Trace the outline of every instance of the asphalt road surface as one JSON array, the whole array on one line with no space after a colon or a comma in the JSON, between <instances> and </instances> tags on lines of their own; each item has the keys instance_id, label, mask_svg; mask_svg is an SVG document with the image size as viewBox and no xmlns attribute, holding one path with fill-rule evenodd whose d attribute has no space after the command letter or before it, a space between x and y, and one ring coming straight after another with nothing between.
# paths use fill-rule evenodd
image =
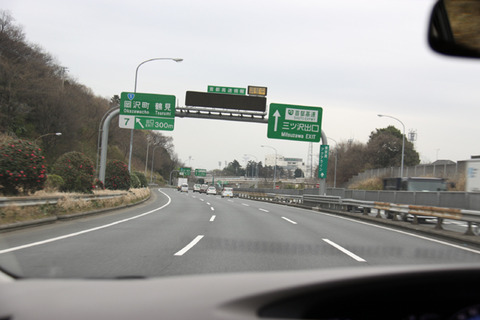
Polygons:
<instances>
[{"instance_id":1,"label":"asphalt road surface","mask_svg":"<svg viewBox=\"0 0 480 320\"><path fill-rule=\"evenodd\" d=\"M154 189L150 200L140 205L96 216L4 233L0 234L0 267L18 276L31 277L89 278L148 277L211 273L313 269L378 265L396 265L458 263L480 263L480 250L449 243L445 241L326 213L269 203L194 193L181 193L173 189Z\"/></svg>"}]
</instances>

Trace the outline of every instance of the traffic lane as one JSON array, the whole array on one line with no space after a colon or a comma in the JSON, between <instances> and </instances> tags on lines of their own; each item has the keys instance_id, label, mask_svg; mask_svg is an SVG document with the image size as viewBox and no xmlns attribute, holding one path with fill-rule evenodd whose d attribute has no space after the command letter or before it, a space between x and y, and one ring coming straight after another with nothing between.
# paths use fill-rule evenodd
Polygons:
<instances>
[{"instance_id":1,"label":"traffic lane","mask_svg":"<svg viewBox=\"0 0 480 320\"><path fill-rule=\"evenodd\" d=\"M102 229L43 244L36 245L0 255L0 265L16 274L31 277L103 277L154 276L161 274L161 270L170 264L174 253L190 239L190 234L203 233L208 226L208 220L202 218L208 216L208 209L200 206L185 194L171 193L173 203L153 214L147 215Z\"/></svg>"},{"instance_id":2,"label":"traffic lane","mask_svg":"<svg viewBox=\"0 0 480 320\"><path fill-rule=\"evenodd\" d=\"M96 227L113 223L117 221L130 218L145 212L154 210L166 205L170 200L157 189L151 189L151 196L149 200L137 205L125 208L109 211L96 215L87 216L71 220L61 220L54 222L56 223L29 227L27 228L0 233L0 250L40 241L50 238L60 237L66 234L69 234Z\"/></svg>"},{"instance_id":3,"label":"traffic lane","mask_svg":"<svg viewBox=\"0 0 480 320\"><path fill-rule=\"evenodd\" d=\"M348 250L362 257L370 264L378 265L458 263L462 262L469 263L480 263L480 251L476 249L458 245L430 237L367 222L328 213L318 212L311 210L269 203L262 203L256 205L271 210L272 214L285 217L307 228L304 232L312 232L334 241Z\"/></svg>"},{"instance_id":4,"label":"traffic lane","mask_svg":"<svg viewBox=\"0 0 480 320\"><path fill-rule=\"evenodd\" d=\"M305 232L291 223L272 215L255 206L256 202L247 202L242 199L236 199L206 198L202 195L197 198L202 205L214 207L215 220L211 223L211 227L204 234L192 235L192 241L201 237L196 243L175 260L168 268L163 270L163 275L175 275L207 273L262 271L312 269L332 267L361 265L361 263L323 240L319 235Z\"/></svg>"}]
</instances>

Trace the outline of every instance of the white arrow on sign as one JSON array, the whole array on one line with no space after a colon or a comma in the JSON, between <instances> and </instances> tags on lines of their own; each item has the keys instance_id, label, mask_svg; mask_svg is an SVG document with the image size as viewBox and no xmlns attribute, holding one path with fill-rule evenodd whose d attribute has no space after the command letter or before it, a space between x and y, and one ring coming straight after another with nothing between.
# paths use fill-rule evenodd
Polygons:
<instances>
[{"instance_id":1,"label":"white arrow on sign","mask_svg":"<svg viewBox=\"0 0 480 320\"><path fill-rule=\"evenodd\" d=\"M274 118L275 116L274 131L277 131L278 122L278 118L281 116L278 110L278 108L273 115Z\"/></svg>"},{"instance_id":2,"label":"white arrow on sign","mask_svg":"<svg viewBox=\"0 0 480 320\"><path fill-rule=\"evenodd\" d=\"M140 119L138 118L136 118L136 123L138 123L142 128L143 130L144 126L142 124Z\"/></svg>"}]
</instances>

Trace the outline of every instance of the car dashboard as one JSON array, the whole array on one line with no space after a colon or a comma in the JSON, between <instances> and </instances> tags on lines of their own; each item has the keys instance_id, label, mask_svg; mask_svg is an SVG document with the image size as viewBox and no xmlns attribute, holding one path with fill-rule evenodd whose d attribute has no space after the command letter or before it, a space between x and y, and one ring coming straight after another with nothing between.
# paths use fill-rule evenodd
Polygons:
<instances>
[{"instance_id":1,"label":"car dashboard","mask_svg":"<svg viewBox=\"0 0 480 320\"><path fill-rule=\"evenodd\" d=\"M480 296L477 291L480 284L480 266L463 266L378 267L313 270L302 271L201 275L161 278L101 280L87 279L15 279L0 282L0 319L185 319L343 319L480 319Z\"/></svg>"}]
</instances>

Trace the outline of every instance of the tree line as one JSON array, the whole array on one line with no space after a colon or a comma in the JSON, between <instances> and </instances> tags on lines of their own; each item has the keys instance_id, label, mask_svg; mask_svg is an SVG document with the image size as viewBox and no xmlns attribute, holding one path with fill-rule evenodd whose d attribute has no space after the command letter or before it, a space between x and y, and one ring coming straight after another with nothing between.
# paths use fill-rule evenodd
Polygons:
<instances>
[{"instance_id":1,"label":"tree line","mask_svg":"<svg viewBox=\"0 0 480 320\"><path fill-rule=\"evenodd\" d=\"M28 43L22 28L17 25L9 12L0 10L0 131L3 140L13 138L33 141L42 148L48 166L53 164L60 156L68 152L75 151L83 153L95 162L97 156L98 132L102 117L109 109L117 107L119 103L119 97L115 96L109 99L95 95L91 89L81 84L68 74L68 67L62 66L48 53L36 44ZM134 134L134 148L132 156L132 168L143 172L148 148L150 149L148 169L150 170L151 151L155 145L154 171L164 177L181 164L174 150L173 139L154 132L142 132ZM128 161L130 130L111 125L109 135L108 159L124 161ZM57 135L52 133L62 133Z\"/></svg>"},{"instance_id":2,"label":"tree line","mask_svg":"<svg viewBox=\"0 0 480 320\"><path fill-rule=\"evenodd\" d=\"M357 174L367 169L391 167L400 167L401 163L402 147L404 137L400 130L391 125L385 128L376 129L370 134L368 142L364 143L352 141L344 141L330 146L327 175L327 185L333 186L336 175L336 185L345 187L348 180ZM257 162L250 160L244 168L237 160L233 160L222 170L214 170L215 175L222 176L240 176L266 178L272 178L274 174L274 166L264 166L261 161ZM414 166L420 164L420 158L418 153L415 149L413 143L408 141L405 136L404 159L404 166ZM301 169L291 170L277 166L276 171L277 178L282 179L303 178L301 177L309 178ZM313 178L318 177L318 165L314 170Z\"/></svg>"}]
</instances>

